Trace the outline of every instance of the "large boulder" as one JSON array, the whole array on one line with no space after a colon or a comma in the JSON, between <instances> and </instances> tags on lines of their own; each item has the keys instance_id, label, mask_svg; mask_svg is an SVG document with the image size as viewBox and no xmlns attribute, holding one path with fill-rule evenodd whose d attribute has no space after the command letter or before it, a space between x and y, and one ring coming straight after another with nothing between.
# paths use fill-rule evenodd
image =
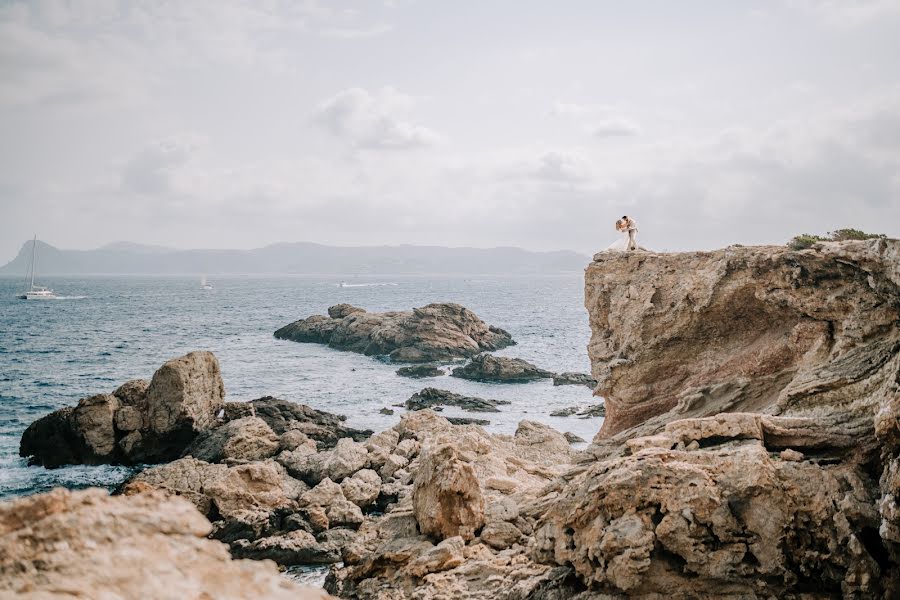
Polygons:
<instances>
[{"instance_id":1,"label":"large boulder","mask_svg":"<svg viewBox=\"0 0 900 600\"><path fill-rule=\"evenodd\" d=\"M458 536L470 541L484 524L484 501L474 467L465 460L467 455L460 453L453 444L444 444L427 450L421 458L421 464L415 477L412 498L414 514L421 532L441 540Z\"/></svg>"},{"instance_id":2,"label":"large boulder","mask_svg":"<svg viewBox=\"0 0 900 600\"><path fill-rule=\"evenodd\" d=\"M552 372L541 369L523 359L500 357L485 353L475 356L467 365L453 369L451 376L470 380L503 383L518 383L550 378L554 376Z\"/></svg>"},{"instance_id":3,"label":"large boulder","mask_svg":"<svg viewBox=\"0 0 900 600\"><path fill-rule=\"evenodd\" d=\"M185 356L168 361L156 373L149 384L144 380L132 380L122 385L111 394L99 394L82 399L76 407L60 409L32 423L22 435L19 454L33 463L52 468L68 464L134 464L176 459L199 433L218 425L217 416L224 405L224 389L217 360L211 352L193 352Z\"/></svg>"},{"instance_id":4,"label":"large boulder","mask_svg":"<svg viewBox=\"0 0 900 600\"><path fill-rule=\"evenodd\" d=\"M366 466L368 462L368 451L364 445L349 438L342 438L333 449L312 454L298 454L294 452L290 452L279 455L278 459L287 469L291 475L300 479L311 485L315 485L327 478L337 483L352 475Z\"/></svg>"},{"instance_id":5,"label":"large boulder","mask_svg":"<svg viewBox=\"0 0 900 600\"><path fill-rule=\"evenodd\" d=\"M226 545L205 538L211 531L210 523L186 500L153 493L124 497L111 497L103 490L72 491L57 489L48 493L21 498L0 504L0 596L43 599L84 598L214 598L226 600L247 600L261 598L276 600L324 600L330 597L323 592L298 585L280 575L273 563L231 559Z\"/></svg>"},{"instance_id":6,"label":"large boulder","mask_svg":"<svg viewBox=\"0 0 900 600\"><path fill-rule=\"evenodd\" d=\"M372 313L347 305L337 305L329 309L329 316L314 316L286 325L275 332L275 338L304 342L324 343L334 348L362 353L368 355L389 355L394 361L419 363L470 357L480 352L504 348L514 343L508 332L486 324L471 311L457 304L449 303L438 303L404 312Z\"/></svg>"}]
</instances>

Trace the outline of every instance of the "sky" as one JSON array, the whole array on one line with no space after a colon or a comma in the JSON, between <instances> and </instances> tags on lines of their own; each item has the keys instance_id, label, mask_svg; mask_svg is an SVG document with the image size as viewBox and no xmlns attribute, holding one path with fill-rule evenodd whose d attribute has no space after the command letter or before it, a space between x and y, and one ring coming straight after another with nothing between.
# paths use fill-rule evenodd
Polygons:
<instances>
[{"instance_id":1,"label":"sky","mask_svg":"<svg viewBox=\"0 0 900 600\"><path fill-rule=\"evenodd\" d=\"M470 1L100 0L88 2L0 0L0 260L11 259L32 234L60 248L89 249L120 240L185 248L252 248L279 242L308 241L337 245L424 244L596 252L615 241L614 221L626 213L637 220L641 245L658 250L709 249L733 244L785 243L792 235L853 227L900 237L900 2L893 0Z\"/></svg>"}]
</instances>

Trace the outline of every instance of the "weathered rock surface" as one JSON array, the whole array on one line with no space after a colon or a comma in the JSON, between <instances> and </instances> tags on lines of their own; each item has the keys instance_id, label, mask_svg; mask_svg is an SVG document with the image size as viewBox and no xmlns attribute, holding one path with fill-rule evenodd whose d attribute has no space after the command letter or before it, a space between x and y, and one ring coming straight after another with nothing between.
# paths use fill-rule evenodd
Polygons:
<instances>
[{"instance_id":1,"label":"weathered rock surface","mask_svg":"<svg viewBox=\"0 0 900 600\"><path fill-rule=\"evenodd\" d=\"M187 598L324 600L330 597L323 592L297 585L279 574L273 563L231 559L226 545L204 538L212 530L209 522L184 499L166 497L158 493L142 494L132 497L109 497L104 490L71 491L57 489L51 492L18 499L0 504L0 596L30 598L141 598L154 599Z\"/></svg>"},{"instance_id":2,"label":"weathered rock surface","mask_svg":"<svg viewBox=\"0 0 900 600\"><path fill-rule=\"evenodd\" d=\"M397 375L409 378L426 378L443 376L445 372L436 366L431 364L419 364L403 367L397 370Z\"/></svg>"},{"instance_id":3,"label":"weathered rock surface","mask_svg":"<svg viewBox=\"0 0 900 600\"><path fill-rule=\"evenodd\" d=\"M517 383L550 378L554 376L552 372L541 369L523 359L500 357L485 353L473 357L471 361L464 366L453 369L451 376L470 380L490 382Z\"/></svg>"},{"instance_id":4,"label":"weathered rock surface","mask_svg":"<svg viewBox=\"0 0 900 600\"><path fill-rule=\"evenodd\" d=\"M582 419L596 417L605 416L605 407L603 403L586 406L572 406L550 412L550 416L559 417L566 417L574 415Z\"/></svg>"},{"instance_id":5,"label":"weathered rock surface","mask_svg":"<svg viewBox=\"0 0 900 600\"><path fill-rule=\"evenodd\" d=\"M292 323L277 330L274 335L280 339L327 344L333 348L371 355L386 355L399 362L413 362L418 363L470 357L480 352L504 348L514 343L510 335L503 330L486 324L469 310L457 304L439 303L403 312L372 313L347 305L339 305L329 309L329 317L315 316Z\"/></svg>"},{"instance_id":6,"label":"weathered rock surface","mask_svg":"<svg viewBox=\"0 0 900 600\"><path fill-rule=\"evenodd\" d=\"M225 421L253 415L261 419L278 435L282 435L288 431L298 431L315 441L320 449L333 448L341 438L351 438L357 441L363 441L373 434L371 430L359 430L345 426L343 422L347 417L315 409L305 405L268 396L247 402L225 403Z\"/></svg>"},{"instance_id":7,"label":"weathered rock surface","mask_svg":"<svg viewBox=\"0 0 900 600\"><path fill-rule=\"evenodd\" d=\"M416 393L406 401L405 406L408 410L419 410L441 406L455 406L471 412L499 412L498 406L510 404L507 400L496 400L465 396L445 390L428 387Z\"/></svg>"},{"instance_id":8,"label":"weathered rock surface","mask_svg":"<svg viewBox=\"0 0 900 600\"><path fill-rule=\"evenodd\" d=\"M206 462L247 461L263 460L276 454L280 446L280 439L264 421L257 417L244 417L227 423L217 428L200 434L186 450L184 454Z\"/></svg>"},{"instance_id":9,"label":"weathered rock surface","mask_svg":"<svg viewBox=\"0 0 900 600\"><path fill-rule=\"evenodd\" d=\"M20 456L28 457L31 463L51 468L69 464L133 464L145 462L158 462L177 458L197 434L218 425L217 415L224 405L224 389L217 360L212 353L199 351L168 361L157 370L149 384L142 380L134 380L122 385L112 394L101 394L82 399L77 406L60 409L32 423L23 434L20 445Z\"/></svg>"},{"instance_id":10,"label":"weathered rock surface","mask_svg":"<svg viewBox=\"0 0 900 600\"><path fill-rule=\"evenodd\" d=\"M718 251L668 254L642 253L599 253L587 268L585 298L592 331L589 351L600 396L605 397L607 413L601 436L608 437L643 423L650 429L673 418L700 417L727 411L749 411L798 414L814 413L817 406L854 402L889 375L891 360L900 349L900 335L897 328L900 240L866 241L818 244L811 249L796 252L786 247L731 247Z\"/></svg>"},{"instance_id":11,"label":"weathered rock surface","mask_svg":"<svg viewBox=\"0 0 900 600\"><path fill-rule=\"evenodd\" d=\"M573 372L565 372L563 373L553 374L553 386L570 385L583 385L592 389L596 387L597 381L588 374Z\"/></svg>"}]
</instances>

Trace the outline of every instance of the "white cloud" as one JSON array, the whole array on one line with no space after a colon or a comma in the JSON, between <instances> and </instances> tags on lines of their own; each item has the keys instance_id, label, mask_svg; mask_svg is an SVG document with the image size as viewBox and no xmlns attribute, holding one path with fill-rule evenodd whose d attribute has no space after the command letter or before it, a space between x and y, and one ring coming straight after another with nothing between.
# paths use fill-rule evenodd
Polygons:
<instances>
[{"instance_id":1,"label":"white cloud","mask_svg":"<svg viewBox=\"0 0 900 600\"><path fill-rule=\"evenodd\" d=\"M319 105L314 115L314 120L327 128L331 133L348 141L356 147L366 149L380 149L399 150L433 146L441 140L441 136L428 128L403 120L401 115L411 109L414 104L414 99L387 86L374 94L364 89L354 88L342 91Z\"/></svg>"},{"instance_id":2,"label":"white cloud","mask_svg":"<svg viewBox=\"0 0 900 600\"><path fill-rule=\"evenodd\" d=\"M895 0L786 0L788 6L798 9L819 19L828 25L838 27L856 26L871 23L886 18L895 18L900 17L900 3Z\"/></svg>"},{"instance_id":3,"label":"white cloud","mask_svg":"<svg viewBox=\"0 0 900 600\"><path fill-rule=\"evenodd\" d=\"M622 118L613 118L600 121L591 126L589 131L593 137L599 138L626 137L638 135L640 132L640 127L634 122L628 119Z\"/></svg>"}]
</instances>

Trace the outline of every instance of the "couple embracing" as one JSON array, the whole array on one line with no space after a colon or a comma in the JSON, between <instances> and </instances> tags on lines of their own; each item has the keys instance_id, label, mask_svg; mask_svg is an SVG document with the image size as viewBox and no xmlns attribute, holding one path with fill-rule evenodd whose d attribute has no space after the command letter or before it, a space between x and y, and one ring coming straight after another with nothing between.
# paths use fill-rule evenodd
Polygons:
<instances>
[{"instance_id":1,"label":"couple embracing","mask_svg":"<svg viewBox=\"0 0 900 600\"><path fill-rule=\"evenodd\" d=\"M615 223L616 230L622 234L621 238L608 247L608 251L632 251L637 249L636 236L638 229L636 221L629 216L625 215Z\"/></svg>"}]
</instances>

